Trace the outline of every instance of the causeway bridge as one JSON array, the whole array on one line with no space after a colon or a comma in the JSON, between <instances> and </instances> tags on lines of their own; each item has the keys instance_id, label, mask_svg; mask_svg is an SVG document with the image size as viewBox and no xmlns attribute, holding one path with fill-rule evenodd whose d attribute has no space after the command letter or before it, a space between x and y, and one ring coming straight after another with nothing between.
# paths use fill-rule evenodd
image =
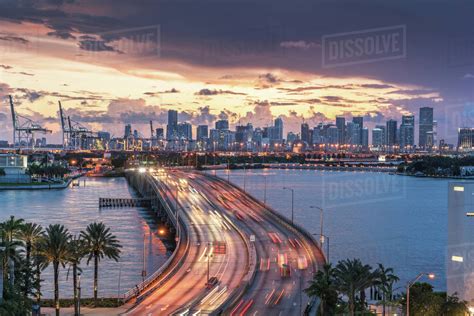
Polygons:
<instances>
[{"instance_id":1,"label":"causeway bridge","mask_svg":"<svg viewBox=\"0 0 474 316\"><path fill-rule=\"evenodd\" d=\"M326 261L324 254L311 234L307 232L239 188L220 178L196 171L172 169L145 170L127 171L128 182L143 196L154 212L176 230L177 248L163 266L135 289L130 290L125 296L125 300L135 302L134 306L124 315L304 315L310 299L302 292L315 273Z\"/></svg>"}]
</instances>

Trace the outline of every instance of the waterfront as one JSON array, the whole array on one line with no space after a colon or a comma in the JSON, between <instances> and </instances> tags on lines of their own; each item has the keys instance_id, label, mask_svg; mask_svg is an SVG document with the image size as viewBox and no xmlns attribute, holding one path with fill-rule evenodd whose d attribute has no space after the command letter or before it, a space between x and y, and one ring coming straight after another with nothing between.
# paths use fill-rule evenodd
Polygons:
<instances>
[{"instance_id":1,"label":"waterfront","mask_svg":"<svg viewBox=\"0 0 474 316\"><path fill-rule=\"evenodd\" d=\"M6 220L10 215L40 224L44 227L53 223L63 224L73 233L77 234L93 221L101 221L110 228L112 233L116 235L123 247L120 262L118 263L103 258L99 266L99 296L106 297L115 297L119 291L123 293L141 281L141 274L143 263L143 247L145 234L146 267L148 274L160 267L167 257L167 251L163 243L157 236L157 226L150 211L144 208L109 208L99 209L98 205L99 197L133 197L134 193L124 178L87 178L85 187L81 178L80 187L72 187L62 190L14 191L0 191L0 221ZM81 265L83 272L81 283L83 298L92 296L93 266L86 266L87 257ZM72 297L72 282L71 274L66 282L68 268L60 270L60 277L61 297ZM52 297L52 270L50 266L42 274L43 283L42 290L45 297Z\"/></svg>"},{"instance_id":2,"label":"waterfront","mask_svg":"<svg viewBox=\"0 0 474 316\"><path fill-rule=\"evenodd\" d=\"M312 233L320 233L320 211L309 206L319 206L324 208L324 234L330 237L330 260L334 263L341 259L350 258L360 258L365 262L375 267L379 262L392 267L401 280L396 286L401 286L421 272L432 272L436 274L435 280L431 281L436 290L446 290L445 261L447 237L447 203L448 183L453 180L396 176L385 173L361 172L340 172L309 170L283 170L267 169L263 170L231 170L229 179L263 201L266 181L266 198L269 205L289 218L291 217L291 192L282 187L294 188L295 192L294 221ZM219 170L217 174L227 179L227 170Z\"/></svg>"}]
</instances>

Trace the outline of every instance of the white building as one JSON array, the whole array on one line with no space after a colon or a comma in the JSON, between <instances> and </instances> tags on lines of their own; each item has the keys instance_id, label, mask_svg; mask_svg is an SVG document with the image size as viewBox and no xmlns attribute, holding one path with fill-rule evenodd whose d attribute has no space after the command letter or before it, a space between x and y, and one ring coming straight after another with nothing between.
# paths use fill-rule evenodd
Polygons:
<instances>
[{"instance_id":1,"label":"white building","mask_svg":"<svg viewBox=\"0 0 474 316\"><path fill-rule=\"evenodd\" d=\"M0 169L3 169L5 172L5 176L0 176L0 182L9 183L25 183L30 182L30 177L26 174L28 157L25 155L20 155L8 153L6 154L0 154Z\"/></svg>"},{"instance_id":2,"label":"white building","mask_svg":"<svg viewBox=\"0 0 474 316\"><path fill-rule=\"evenodd\" d=\"M449 183L448 206L448 235L447 258L447 290L449 295L456 293L461 300L465 300L469 303L470 309L474 311L474 183L468 182Z\"/></svg>"}]
</instances>

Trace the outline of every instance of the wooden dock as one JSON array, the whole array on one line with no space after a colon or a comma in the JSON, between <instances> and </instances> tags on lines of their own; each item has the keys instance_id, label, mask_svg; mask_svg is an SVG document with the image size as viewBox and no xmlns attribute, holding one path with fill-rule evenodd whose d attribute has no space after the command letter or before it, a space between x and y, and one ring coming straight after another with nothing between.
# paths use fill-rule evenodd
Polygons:
<instances>
[{"instance_id":1,"label":"wooden dock","mask_svg":"<svg viewBox=\"0 0 474 316\"><path fill-rule=\"evenodd\" d=\"M99 206L100 208L107 207L147 207L151 206L151 199L149 198L99 198Z\"/></svg>"}]
</instances>

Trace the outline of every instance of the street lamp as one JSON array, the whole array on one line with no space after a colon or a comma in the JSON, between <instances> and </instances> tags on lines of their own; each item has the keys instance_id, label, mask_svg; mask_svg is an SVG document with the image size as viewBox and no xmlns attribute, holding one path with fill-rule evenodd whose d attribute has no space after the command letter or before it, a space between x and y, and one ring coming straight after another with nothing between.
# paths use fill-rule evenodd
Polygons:
<instances>
[{"instance_id":1,"label":"street lamp","mask_svg":"<svg viewBox=\"0 0 474 316\"><path fill-rule=\"evenodd\" d=\"M207 282L209 285L210 273L210 260L212 256L211 252L212 250L212 242L208 242L209 252L207 256Z\"/></svg>"},{"instance_id":2,"label":"street lamp","mask_svg":"<svg viewBox=\"0 0 474 316\"><path fill-rule=\"evenodd\" d=\"M319 236L320 242L320 246L322 250L323 246L322 244L326 241L324 240L327 239L327 245L326 262L328 263L330 262L330 258L329 256L330 254L329 249L330 251L330 246L329 241L330 241L328 236L321 234L312 234L315 236Z\"/></svg>"},{"instance_id":3,"label":"street lamp","mask_svg":"<svg viewBox=\"0 0 474 316\"><path fill-rule=\"evenodd\" d=\"M321 207L315 206L310 206L311 209L316 209L320 210L320 235L323 236L324 236L323 233L323 209Z\"/></svg>"},{"instance_id":4,"label":"street lamp","mask_svg":"<svg viewBox=\"0 0 474 316\"><path fill-rule=\"evenodd\" d=\"M78 307L78 312L79 316L81 314L80 310L81 304L81 272L78 272L78 283L77 287L78 293L78 303L77 301Z\"/></svg>"},{"instance_id":5,"label":"street lamp","mask_svg":"<svg viewBox=\"0 0 474 316\"><path fill-rule=\"evenodd\" d=\"M291 190L291 222L293 225L294 221L294 189L286 187L283 187L284 190Z\"/></svg>"},{"instance_id":6,"label":"street lamp","mask_svg":"<svg viewBox=\"0 0 474 316\"><path fill-rule=\"evenodd\" d=\"M407 297L406 304L406 316L409 316L410 314L410 289L422 276L426 275L431 280L435 278L435 275L432 273L421 272L423 273L419 273L413 280L408 282L406 288L406 293Z\"/></svg>"},{"instance_id":7,"label":"street lamp","mask_svg":"<svg viewBox=\"0 0 474 316\"><path fill-rule=\"evenodd\" d=\"M264 180L264 197L263 201L264 205L266 205L267 189L267 178L266 174L263 174Z\"/></svg>"}]
</instances>

